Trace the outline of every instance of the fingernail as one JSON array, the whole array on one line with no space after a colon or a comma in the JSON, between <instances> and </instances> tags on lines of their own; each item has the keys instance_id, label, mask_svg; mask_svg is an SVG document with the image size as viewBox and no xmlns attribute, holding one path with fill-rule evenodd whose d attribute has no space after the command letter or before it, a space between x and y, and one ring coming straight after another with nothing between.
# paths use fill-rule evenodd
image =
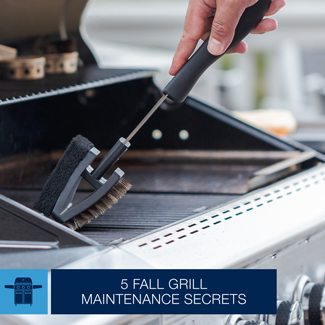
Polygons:
<instances>
[{"instance_id":1,"label":"fingernail","mask_svg":"<svg viewBox=\"0 0 325 325\"><path fill-rule=\"evenodd\" d=\"M213 55L218 55L222 54L223 48L222 43L217 40L213 38L212 37L209 41L208 46L208 51Z\"/></svg>"},{"instance_id":2,"label":"fingernail","mask_svg":"<svg viewBox=\"0 0 325 325\"><path fill-rule=\"evenodd\" d=\"M274 30L276 30L278 27L278 22L279 21L275 20L276 26Z\"/></svg>"},{"instance_id":3,"label":"fingernail","mask_svg":"<svg viewBox=\"0 0 325 325\"><path fill-rule=\"evenodd\" d=\"M242 42L245 44L245 54L247 52L248 48L248 44L246 42Z\"/></svg>"}]
</instances>

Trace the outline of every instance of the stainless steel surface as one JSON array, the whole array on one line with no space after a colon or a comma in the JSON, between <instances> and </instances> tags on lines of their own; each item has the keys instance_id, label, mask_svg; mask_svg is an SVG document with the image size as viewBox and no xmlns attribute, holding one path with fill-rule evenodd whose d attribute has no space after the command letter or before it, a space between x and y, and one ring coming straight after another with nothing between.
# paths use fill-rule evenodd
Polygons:
<instances>
[{"instance_id":1,"label":"stainless steel surface","mask_svg":"<svg viewBox=\"0 0 325 325\"><path fill-rule=\"evenodd\" d=\"M278 272L278 299L291 300L293 296L298 298L300 294L294 295L294 291L297 286L297 278L303 274L309 277L304 281L322 282L325 274L325 257L322 250L325 245L325 213L323 203L323 195L325 188L325 166L322 165L298 174L275 184L249 194L223 206L204 211L181 221L126 242L118 243L105 250L99 251L86 257L64 265L63 268L100 268L104 269L139 268L235 268L276 268ZM98 318L91 316L86 319L94 324L128 325L120 318ZM211 316L210 324L203 316L196 316L196 325L216 324L222 325L226 315ZM299 305L293 304L290 324L301 324ZM181 324L180 317L164 319L161 325ZM275 315L268 315L268 325L275 324ZM43 318L34 324L43 324L46 318ZM135 324L143 324L140 317ZM80 324L86 320L82 319Z\"/></svg>"},{"instance_id":2,"label":"stainless steel surface","mask_svg":"<svg viewBox=\"0 0 325 325\"><path fill-rule=\"evenodd\" d=\"M265 315L259 315L258 318L261 322L264 322L269 325L275 325L276 321L276 315L274 314L269 314ZM279 306L279 304L283 301L279 300L277 302L277 309Z\"/></svg>"},{"instance_id":3,"label":"stainless steel surface","mask_svg":"<svg viewBox=\"0 0 325 325\"><path fill-rule=\"evenodd\" d=\"M300 275L305 274L313 281L322 281L325 273L325 258L323 252L323 248L325 244L324 216L322 194L324 190L325 168L320 166L290 178L277 184L255 192L240 200L218 209L212 209L185 220L133 240L118 245L109 251L103 252L99 255L65 266L69 268L99 268L127 268L131 265L136 267L175 268L228 268L276 268L278 272L278 295L280 299L291 300L297 279ZM221 217L219 227L212 228L213 223L209 222L216 213ZM151 240L158 239L162 243L160 248L153 249L159 245ZM210 228L202 229L205 223ZM232 219L224 220L228 214ZM264 205L268 209L260 210ZM167 245L166 241L174 241ZM188 236L192 240L185 240ZM143 243L147 244L140 247Z\"/></svg>"},{"instance_id":4,"label":"stainless steel surface","mask_svg":"<svg viewBox=\"0 0 325 325\"><path fill-rule=\"evenodd\" d=\"M305 323L305 325L309 325L309 308L310 294L312 289L315 284L315 283L311 281L309 277L305 275L303 275L300 279L298 283L298 287L296 289L293 296L295 297L296 296L301 303L304 315Z\"/></svg>"},{"instance_id":5,"label":"stainless steel surface","mask_svg":"<svg viewBox=\"0 0 325 325\"><path fill-rule=\"evenodd\" d=\"M234 325L238 323L239 321L244 320L244 317L241 315L237 315L237 314L235 315L229 315L225 318L224 325Z\"/></svg>"},{"instance_id":6,"label":"stainless steel surface","mask_svg":"<svg viewBox=\"0 0 325 325\"><path fill-rule=\"evenodd\" d=\"M251 193L232 203L201 213L182 222L171 225L144 237L137 238L119 246L120 249L145 260L156 268L163 268L167 265L174 268L233 268L244 267L263 257L275 255L277 251L315 234L325 226L325 213L323 203L322 193L325 189L325 166L316 167L268 187Z\"/></svg>"},{"instance_id":7,"label":"stainless steel surface","mask_svg":"<svg viewBox=\"0 0 325 325\"><path fill-rule=\"evenodd\" d=\"M82 315L84 316L76 315L55 315L55 317L47 315L16 315L18 316L5 317L14 324L16 320L18 324L26 324L41 325L45 324L52 325L62 324L85 325L91 324L96 325L224 325L223 320L226 315ZM0 315L0 322L4 317Z\"/></svg>"},{"instance_id":8,"label":"stainless steel surface","mask_svg":"<svg viewBox=\"0 0 325 325\"><path fill-rule=\"evenodd\" d=\"M17 248L30 249L40 249L45 250L54 248L58 248L58 246L56 242L53 243L49 242L40 242L22 241L18 241L0 240L0 248L12 248L19 249Z\"/></svg>"},{"instance_id":9,"label":"stainless steel surface","mask_svg":"<svg viewBox=\"0 0 325 325\"><path fill-rule=\"evenodd\" d=\"M304 290L306 285L310 282L312 282L310 278L306 275L301 275L297 280L293 293L292 301L302 301L303 297Z\"/></svg>"},{"instance_id":10,"label":"stainless steel surface","mask_svg":"<svg viewBox=\"0 0 325 325\"><path fill-rule=\"evenodd\" d=\"M305 162L315 157L316 152L312 151L305 151L307 152L302 152L298 155L294 157L286 159L275 164L264 168L258 171L256 171L248 181L248 185L249 191L266 185L293 174L301 170L301 163Z\"/></svg>"},{"instance_id":11,"label":"stainless steel surface","mask_svg":"<svg viewBox=\"0 0 325 325\"><path fill-rule=\"evenodd\" d=\"M36 239L26 242L17 238L7 238L5 233L1 234L4 241L4 245L8 246L10 241L10 248L18 248L34 246L35 249L39 248L44 249L49 247L58 249L61 243L58 239L58 235L62 240L65 235L72 236L76 241L75 245L82 246L82 244L97 246L98 243L75 232L36 211L25 206L0 194L0 200L2 203L2 231L6 230L6 214L14 221L13 216L18 216L17 220L25 220L27 214L28 216L28 221L26 221L24 229L17 229L22 226L20 223L14 231L18 234L22 232L26 232L26 225L28 225L41 229L45 227L50 239L44 243L45 242L40 242ZM6 206L10 206L14 210L7 210L11 213L6 213Z\"/></svg>"},{"instance_id":12,"label":"stainless steel surface","mask_svg":"<svg viewBox=\"0 0 325 325\"><path fill-rule=\"evenodd\" d=\"M324 187L325 167L319 166L262 190L257 191L234 203L225 205L222 209L213 209L208 212L203 212L180 223L176 223L171 226L117 246L99 256L86 259L66 266L86 268L90 267L115 268L127 268L129 263L138 267L165 267L156 259L155 255L159 254L169 268L192 267L209 268L215 267L276 268L278 272L278 295L280 299L291 300L297 287L297 278L303 274L309 276L304 280L323 281L325 272L325 258L323 252L325 241L324 218L322 194ZM185 237L177 240L173 234L179 230L178 237L186 231L186 235L190 237L190 232L184 229L189 225L200 222L201 226L209 221L199 222L221 212L224 225L218 229L211 229L211 236L195 226L189 228L200 230L193 234L191 243L182 241ZM292 311L291 324L301 324L299 304L294 304ZM151 242L154 238L165 239L166 243L168 237L175 241L169 245L165 243L158 249L153 249ZM258 211L256 203L265 205L269 208L254 215L254 209ZM268 315L269 324L275 323L275 316ZM194 235L199 235L202 244L198 245ZM221 322L225 316L219 315L216 322ZM236 213L243 212L237 216L231 213L237 206ZM230 214L234 217L225 221L225 216ZM145 246L139 247L140 242L147 242ZM143 254L141 248L149 246ZM226 223L232 221L233 225L228 227ZM173 244L175 244L172 252L168 250ZM164 249L164 254L159 253L160 248ZM248 211L254 202L253 210ZM231 261L226 255L231 254ZM172 236L164 237L171 232ZM192 252L189 258L188 249ZM209 254L204 254L207 249Z\"/></svg>"},{"instance_id":13,"label":"stainless steel surface","mask_svg":"<svg viewBox=\"0 0 325 325\"><path fill-rule=\"evenodd\" d=\"M290 313L288 325L304 325L304 320L302 308L300 302L296 301L297 302L293 302L290 311Z\"/></svg>"},{"instance_id":14,"label":"stainless steel surface","mask_svg":"<svg viewBox=\"0 0 325 325\"><path fill-rule=\"evenodd\" d=\"M245 196L240 199L216 209L207 210L181 221L118 245L113 249L91 258L91 264L86 259L79 263L74 263L72 267L128 268L135 265L139 267L172 268L277 268L279 281L278 286L278 294L281 299L291 300L296 280L300 274L306 274L314 281L322 281L325 273L325 256L323 259L322 249L325 244L325 213L323 205L323 195L325 188L325 166L319 166L271 186ZM128 261L132 257L132 262Z\"/></svg>"},{"instance_id":15,"label":"stainless steel surface","mask_svg":"<svg viewBox=\"0 0 325 325\"><path fill-rule=\"evenodd\" d=\"M310 282L312 283L307 283L304 289L302 299L301 301L305 317L305 325L309 325L310 324L309 319L309 306L310 294L313 287L315 283Z\"/></svg>"},{"instance_id":16,"label":"stainless steel surface","mask_svg":"<svg viewBox=\"0 0 325 325\"><path fill-rule=\"evenodd\" d=\"M323 251L325 244L325 214L323 204L323 195L325 187L325 166L319 166L263 189L254 192L232 203L227 204L220 208L202 212L185 220L159 230L99 252L65 265L64 268L194 268L264 268L276 268L278 273L278 298L284 300L291 300L297 287L297 278L304 274L313 282L322 282L325 274L325 257ZM301 324L300 308L296 302L292 308L290 324ZM223 325L225 319L225 315L214 315L212 324ZM128 324L120 319L107 319L107 324L113 325ZM211 323L205 321L203 316L197 316L195 325L205 325ZM97 322L96 317L87 317L87 321L97 324L104 324L103 320ZM268 321L269 325L275 324L275 315L268 315ZM161 325L182 324L176 321L164 321ZM162 243L160 248L154 249L157 243L151 241L158 238ZM221 221L219 224L212 226L215 220ZM208 224L209 228L201 229ZM43 324L40 321L34 324ZM232 218L227 220L229 214ZM218 217L212 218L217 213ZM140 247L144 243L148 244ZM137 321L141 323L141 318Z\"/></svg>"},{"instance_id":17,"label":"stainless steel surface","mask_svg":"<svg viewBox=\"0 0 325 325\"><path fill-rule=\"evenodd\" d=\"M294 290L293 299L298 299L301 303L304 314L305 324L306 325L318 323L315 321L315 306L317 311L319 309L319 315L323 320L324 298L325 292L325 288L322 284L313 282L311 280L307 275L303 275L298 278L297 284ZM319 287L322 291L321 296L319 296ZM310 318L314 317L313 319Z\"/></svg>"}]
</instances>

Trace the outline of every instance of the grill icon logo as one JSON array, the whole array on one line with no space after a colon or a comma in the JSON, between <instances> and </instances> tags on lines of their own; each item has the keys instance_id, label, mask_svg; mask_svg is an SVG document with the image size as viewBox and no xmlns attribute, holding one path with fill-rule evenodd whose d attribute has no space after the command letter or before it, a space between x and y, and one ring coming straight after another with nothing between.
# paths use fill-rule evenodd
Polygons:
<instances>
[{"instance_id":1,"label":"grill icon logo","mask_svg":"<svg viewBox=\"0 0 325 325\"><path fill-rule=\"evenodd\" d=\"M32 306L33 302L33 290L36 289L42 288L42 285L33 285L32 280L30 277L17 277L15 280L14 285L5 285L4 287L8 289L14 289L14 303L17 307L18 304L23 304Z\"/></svg>"}]
</instances>

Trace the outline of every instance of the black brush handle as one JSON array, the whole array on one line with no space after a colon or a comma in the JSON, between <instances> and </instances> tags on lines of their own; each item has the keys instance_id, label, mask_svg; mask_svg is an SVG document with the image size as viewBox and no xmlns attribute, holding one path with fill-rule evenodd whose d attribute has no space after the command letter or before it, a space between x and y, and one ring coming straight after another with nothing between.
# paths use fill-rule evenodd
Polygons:
<instances>
[{"instance_id":1,"label":"black brush handle","mask_svg":"<svg viewBox=\"0 0 325 325\"><path fill-rule=\"evenodd\" d=\"M215 56L209 53L207 49L209 37L184 65L170 82L166 86L163 90L163 93L168 95L168 97L174 101L179 103L184 101L195 84L207 68L242 41L261 21L269 9L272 0L259 0L256 4L246 9L243 14L236 28L234 38L231 44L224 53L218 56Z\"/></svg>"},{"instance_id":2,"label":"black brush handle","mask_svg":"<svg viewBox=\"0 0 325 325\"><path fill-rule=\"evenodd\" d=\"M97 167L95 168L91 174L92 177L98 180L99 179L116 163L126 150L130 147L130 143L129 142L125 143L124 144L125 140L124 138L120 138L105 157L101 160Z\"/></svg>"}]
</instances>

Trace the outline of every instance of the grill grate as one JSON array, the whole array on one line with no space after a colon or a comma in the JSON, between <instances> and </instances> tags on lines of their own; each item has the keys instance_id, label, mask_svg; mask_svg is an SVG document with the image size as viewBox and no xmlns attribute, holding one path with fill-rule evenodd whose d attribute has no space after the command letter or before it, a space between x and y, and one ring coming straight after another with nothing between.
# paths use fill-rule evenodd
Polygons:
<instances>
[{"instance_id":1,"label":"grill grate","mask_svg":"<svg viewBox=\"0 0 325 325\"><path fill-rule=\"evenodd\" d=\"M122 198L118 204L113 206L112 209L107 211L89 224L84 226L80 232L90 238L104 245L119 238L130 239L147 232L167 225L185 218L193 214L197 208L204 207L208 208L222 204L238 197L234 195L183 195L179 194L175 195L163 194L142 194L128 193ZM40 190L8 190L2 189L1 193L6 196L31 208L39 195Z\"/></svg>"},{"instance_id":2,"label":"grill grate","mask_svg":"<svg viewBox=\"0 0 325 325\"><path fill-rule=\"evenodd\" d=\"M31 81L4 81L0 80L0 105L2 105L40 98L58 95L107 85L152 76L153 71L147 70L121 69L101 69L96 66L98 65L90 65L78 70L76 74L54 75L47 75L44 79Z\"/></svg>"}]
</instances>

